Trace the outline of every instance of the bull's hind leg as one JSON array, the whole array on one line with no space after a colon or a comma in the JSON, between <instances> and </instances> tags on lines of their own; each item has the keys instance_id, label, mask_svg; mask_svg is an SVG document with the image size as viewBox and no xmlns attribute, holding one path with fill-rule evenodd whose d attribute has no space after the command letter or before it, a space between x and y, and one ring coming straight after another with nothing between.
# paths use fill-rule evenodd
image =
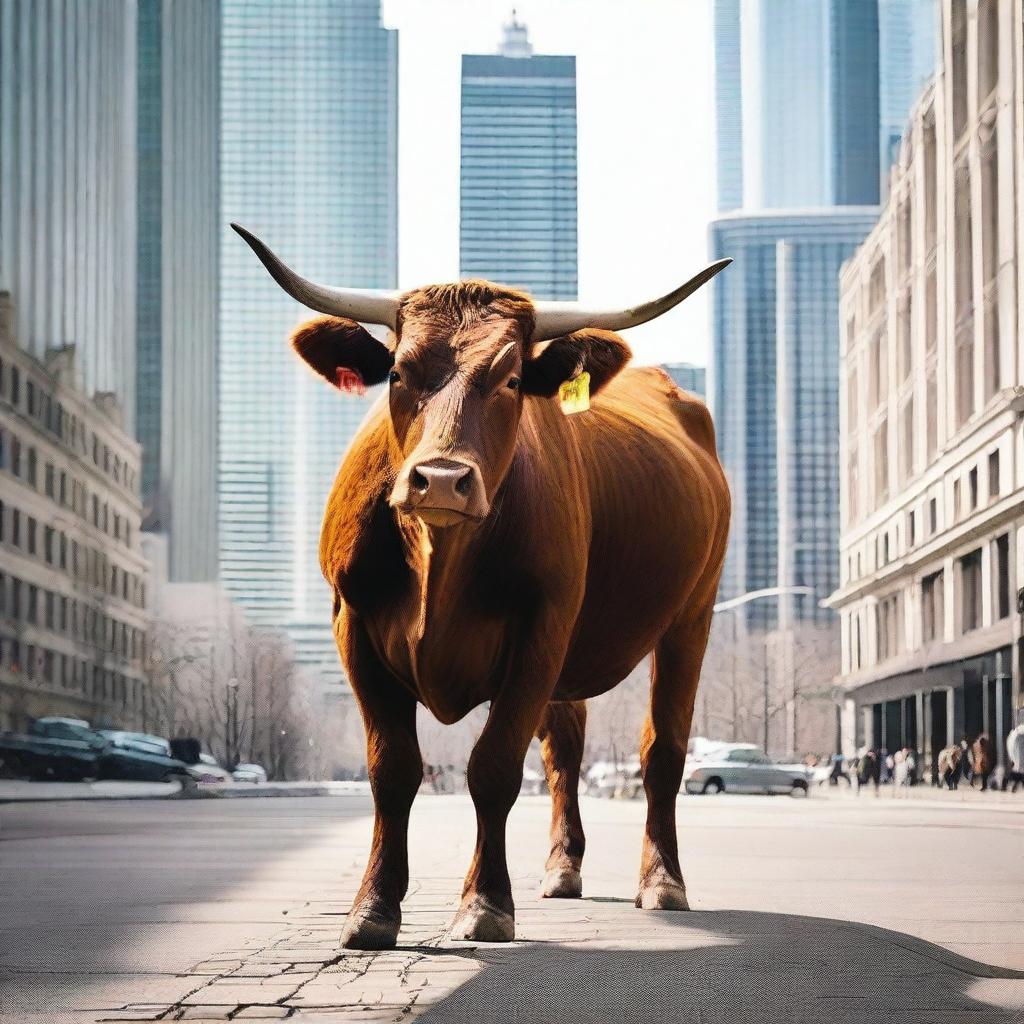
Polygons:
<instances>
[{"instance_id":1,"label":"bull's hind leg","mask_svg":"<svg viewBox=\"0 0 1024 1024\"><path fill-rule=\"evenodd\" d=\"M653 657L651 703L641 742L641 766L648 807L643 844L639 890L635 902L642 909L689 910L679 859L676 825L676 799L680 788L697 687L711 619L709 612L697 622L680 621L672 625L656 646Z\"/></svg>"},{"instance_id":2,"label":"bull's hind leg","mask_svg":"<svg viewBox=\"0 0 1024 1024\"><path fill-rule=\"evenodd\" d=\"M367 739L367 766L374 802L375 816L371 852L364 877L346 921L341 941L343 947L361 949L380 949L394 947L401 922L401 902L408 888L408 825L410 809L422 778L422 762L416 734L416 702L376 659L357 626L342 642L346 665L362 713Z\"/></svg>"},{"instance_id":3,"label":"bull's hind leg","mask_svg":"<svg viewBox=\"0 0 1024 1024\"><path fill-rule=\"evenodd\" d=\"M543 897L573 898L582 896L581 864L586 844L579 810L578 789L580 769L583 753L586 713L585 701L560 703L549 703L536 734L540 740L547 781L552 800L551 847L540 892Z\"/></svg>"}]
</instances>

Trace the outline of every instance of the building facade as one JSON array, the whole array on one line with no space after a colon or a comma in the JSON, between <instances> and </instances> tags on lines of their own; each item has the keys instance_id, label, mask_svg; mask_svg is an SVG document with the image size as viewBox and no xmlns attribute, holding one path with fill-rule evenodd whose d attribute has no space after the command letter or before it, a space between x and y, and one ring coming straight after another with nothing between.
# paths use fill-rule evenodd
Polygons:
<instances>
[{"instance_id":1,"label":"building facade","mask_svg":"<svg viewBox=\"0 0 1024 1024\"><path fill-rule=\"evenodd\" d=\"M143 447L144 528L167 535L169 574L172 582L203 582L217 578L217 350L220 223L219 197L220 3L215 0L138 0L137 198L138 238L136 325L137 345L136 430Z\"/></svg>"},{"instance_id":2,"label":"building facade","mask_svg":"<svg viewBox=\"0 0 1024 1024\"><path fill-rule=\"evenodd\" d=\"M462 59L461 112L460 271L462 278L482 278L528 291L537 298L571 300L577 298L577 139L575 57L533 55L525 27L512 17L497 55L464 55Z\"/></svg>"},{"instance_id":3,"label":"building facade","mask_svg":"<svg viewBox=\"0 0 1024 1024\"><path fill-rule=\"evenodd\" d=\"M731 539L719 594L724 599L773 586L810 586L815 596L790 596L779 606L776 600L753 602L737 615L752 629L774 628L781 619L818 622L831 616L817 604L836 588L839 532L838 395L838 272L874 224L877 207L802 211L776 211L746 215L738 213L718 219L711 225L710 244L713 257L731 256L735 263L716 281L713 300L713 369L709 401L715 421L719 452L733 495Z\"/></svg>"},{"instance_id":4,"label":"building facade","mask_svg":"<svg viewBox=\"0 0 1024 1024\"><path fill-rule=\"evenodd\" d=\"M127 0L93 3L5 0L0 5L0 288L14 296L17 343L41 360L51 347L74 344L86 393L113 392L120 399L126 430L134 431L135 373L136 4Z\"/></svg>"},{"instance_id":5,"label":"building facade","mask_svg":"<svg viewBox=\"0 0 1024 1024\"><path fill-rule=\"evenodd\" d=\"M325 502L339 462L373 399L340 395L306 370L290 351L287 338L298 323L312 315L278 288L228 224L235 220L254 230L300 272L316 280L357 287L397 286L397 34L381 26L379 0L223 0L221 47L221 261L218 473L220 578L228 594L244 608L250 623L290 629L302 660L325 658L336 680L341 674L330 630L330 594L318 566L318 536Z\"/></svg>"},{"instance_id":6,"label":"building facade","mask_svg":"<svg viewBox=\"0 0 1024 1024\"><path fill-rule=\"evenodd\" d=\"M662 364L662 368L680 388L702 398L706 398L706 368L687 363Z\"/></svg>"},{"instance_id":7,"label":"building facade","mask_svg":"<svg viewBox=\"0 0 1024 1024\"><path fill-rule=\"evenodd\" d=\"M141 551L140 446L122 430L115 397L106 392L89 397L80 387L77 351L71 347L51 348L40 361L14 344L13 325L16 321L8 293L0 293L0 604L0 728L24 728L33 717L56 714L88 719L95 725L145 729L148 693L146 665L146 563Z\"/></svg>"},{"instance_id":8,"label":"building facade","mask_svg":"<svg viewBox=\"0 0 1024 1024\"><path fill-rule=\"evenodd\" d=\"M890 179L889 198L877 225L841 275L842 532L839 585L830 601L841 617L844 746L917 747L933 765L941 747L986 732L995 740L1001 764L1006 760L1002 740L1021 701L1022 613L1024 606L1024 342L1024 236L1021 213L1024 196L1024 13L1020 5L991 0L942 3L942 68L915 108Z\"/></svg>"}]
</instances>

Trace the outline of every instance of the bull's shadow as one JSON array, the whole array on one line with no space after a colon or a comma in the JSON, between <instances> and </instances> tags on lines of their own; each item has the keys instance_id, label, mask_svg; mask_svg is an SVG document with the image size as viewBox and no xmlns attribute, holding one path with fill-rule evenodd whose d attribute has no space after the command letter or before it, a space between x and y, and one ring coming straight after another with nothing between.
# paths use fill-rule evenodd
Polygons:
<instances>
[{"instance_id":1,"label":"bull's shadow","mask_svg":"<svg viewBox=\"0 0 1024 1024\"><path fill-rule=\"evenodd\" d=\"M778 914L729 911L655 914L658 926L648 949L624 937L598 942L475 947L462 954L484 965L482 971L419 1017L426 1024L524 1024L528 1022L638 1024L697 1021L701 1024L833 1024L841 1022L921 1024L925 1022L1019 1022L1024 1001L1024 974L969 961L929 942L888 930L842 921Z\"/></svg>"}]
</instances>

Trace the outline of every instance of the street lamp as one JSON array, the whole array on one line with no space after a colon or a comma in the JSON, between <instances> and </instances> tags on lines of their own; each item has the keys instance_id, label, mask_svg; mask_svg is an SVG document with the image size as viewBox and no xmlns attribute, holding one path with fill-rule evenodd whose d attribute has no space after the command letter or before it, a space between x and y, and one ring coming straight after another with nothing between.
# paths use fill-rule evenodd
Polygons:
<instances>
[{"instance_id":1,"label":"street lamp","mask_svg":"<svg viewBox=\"0 0 1024 1024\"><path fill-rule=\"evenodd\" d=\"M786 595L813 595L813 589L808 586L778 586L755 590L717 603L712 607L715 613L735 610L755 600ZM767 630L765 636L765 651L763 675L763 749L767 754L769 726L769 687ZM732 682L734 705L736 684L735 673L735 649L737 640L736 617L733 622ZM735 709L732 722L735 740Z\"/></svg>"}]
</instances>

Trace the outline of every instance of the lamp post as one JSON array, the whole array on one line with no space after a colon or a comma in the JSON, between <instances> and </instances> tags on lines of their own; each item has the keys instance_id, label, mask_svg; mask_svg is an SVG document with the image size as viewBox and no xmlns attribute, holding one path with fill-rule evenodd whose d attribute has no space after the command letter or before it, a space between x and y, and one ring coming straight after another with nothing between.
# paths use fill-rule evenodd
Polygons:
<instances>
[{"instance_id":1,"label":"lamp post","mask_svg":"<svg viewBox=\"0 0 1024 1024\"><path fill-rule=\"evenodd\" d=\"M716 613L735 610L755 600L765 598L799 594L813 595L813 588L806 586L778 586L759 589L716 603L712 609ZM763 677L763 744L764 752L767 754L769 726L769 688L767 630L765 636L765 651ZM733 720L734 740L735 736L735 692L736 688L735 671L736 621L735 617L733 621L732 684L734 711Z\"/></svg>"}]
</instances>

